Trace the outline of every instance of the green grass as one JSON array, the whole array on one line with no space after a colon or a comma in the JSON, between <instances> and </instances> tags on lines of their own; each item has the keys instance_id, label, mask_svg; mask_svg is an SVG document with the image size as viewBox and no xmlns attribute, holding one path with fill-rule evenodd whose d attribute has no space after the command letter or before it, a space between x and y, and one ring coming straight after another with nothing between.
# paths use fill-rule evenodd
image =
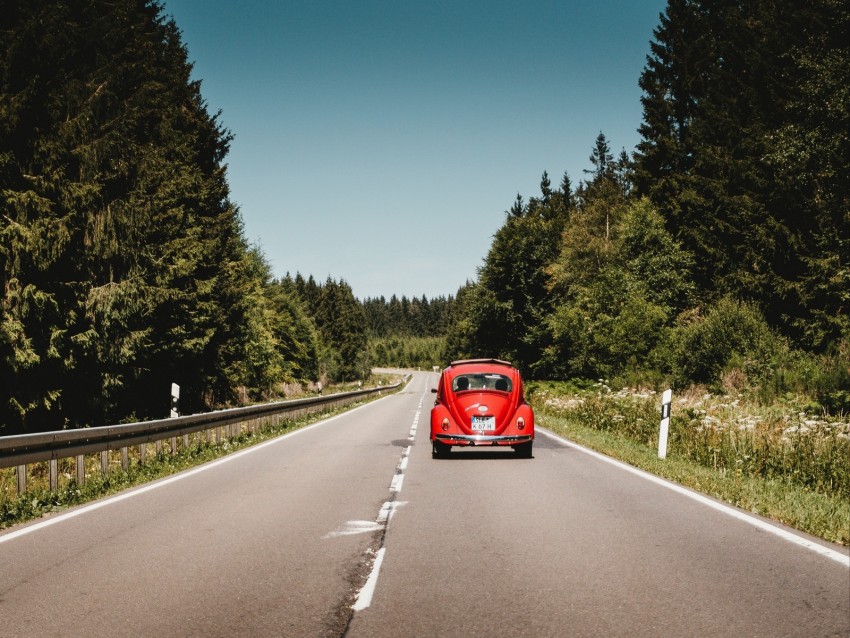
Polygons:
<instances>
[{"instance_id":1,"label":"green grass","mask_svg":"<svg viewBox=\"0 0 850 638\"><path fill-rule=\"evenodd\" d=\"M709 404L708 397L701 395L702 407L688 406L685 397L675 401L667 460L657 458L657 440L660 417L660 397L652 393L613 393L601 386L586 391L560 384L536 384L529 393L540 424L575 442L682 485L741 508L833 542L850 545L850 479L850 441L844 421L818 421L793 410L745 405L723 396ZM800 428L798 423L822 424L818 427Z\"/></svg>"}]
</instances>

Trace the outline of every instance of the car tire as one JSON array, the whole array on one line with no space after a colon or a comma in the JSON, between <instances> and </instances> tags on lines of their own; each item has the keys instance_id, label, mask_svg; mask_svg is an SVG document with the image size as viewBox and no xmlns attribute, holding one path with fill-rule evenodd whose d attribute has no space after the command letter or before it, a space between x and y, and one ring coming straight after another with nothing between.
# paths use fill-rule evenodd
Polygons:
<instances>
[{"instance_id":1,"label":"car tire","mask_svg":"<svg viewBox=\"0 0 850 638\"><path fill-rule=\"evenodd\" d=\"M518 458L532 458L533 442L527 442L514 447L515 453Z\"/></svg>"},{"instance_id":2,"label":"car tire","mask_svg":"<svg viewBox=\"0 0 850 638\"><path fill-rule=\"evenodd\" d=\"M432 458L437 459L441 459L448 458L451 452L451 446L435 442L432 442Z\"/></svg>"}]
</instances>

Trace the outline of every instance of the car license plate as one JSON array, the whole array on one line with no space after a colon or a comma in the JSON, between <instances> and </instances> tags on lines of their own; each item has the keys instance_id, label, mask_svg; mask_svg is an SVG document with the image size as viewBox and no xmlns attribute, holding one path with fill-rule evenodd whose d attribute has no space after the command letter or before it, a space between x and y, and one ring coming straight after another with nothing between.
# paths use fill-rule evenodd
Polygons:
<instances>
[{"instance_id":1,"label":"car license plate","mask_svg":"<svg viewBox=\"0 0 850 638\"><path fill-rule=\"evenodd\" d=\"M494 416L472 416L471 425L472 429L488 431L496 429L496 420Z\"/></svg>"}]
</instances>

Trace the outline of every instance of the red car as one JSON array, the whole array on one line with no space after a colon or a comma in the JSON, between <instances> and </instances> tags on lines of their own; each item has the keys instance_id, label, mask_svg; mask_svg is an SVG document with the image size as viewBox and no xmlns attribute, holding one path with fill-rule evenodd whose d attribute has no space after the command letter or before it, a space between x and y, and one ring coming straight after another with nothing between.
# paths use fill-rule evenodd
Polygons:
<instances>
[{"instance_id":1,"label":"red car","mask_svg":"<svg viewBox=\"0 0 850 638\"><path fill-rule=\"evenodd\" d=\"M431 412L431 426L432 458L443 458L449 454L452 446L511 446L520 457L531 458L534 435L534 415L531 407L524 399L523 384L519 371L507 362L494 359L475 359L452 362L442 373L436 391L436 400Z\"/></svg>"}]
</instances>

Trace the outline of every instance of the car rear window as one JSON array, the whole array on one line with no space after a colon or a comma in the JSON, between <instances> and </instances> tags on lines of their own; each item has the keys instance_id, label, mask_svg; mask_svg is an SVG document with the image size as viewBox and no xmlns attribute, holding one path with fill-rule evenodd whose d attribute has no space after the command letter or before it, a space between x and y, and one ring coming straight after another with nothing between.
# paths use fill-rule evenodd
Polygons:
<instances>
[{"instance_id":1,"label":"car rear window","mask_svg":"<svg viewBox=\"0 0 850 638\"><path fill-rule=\"evenodd\" d=\"M512 381L509 376L493 373L468 373L456 376L452 382L452 390L456 392L468 390L495 390L507 392L512 392Z\"/></svg>"}]
</instances>

